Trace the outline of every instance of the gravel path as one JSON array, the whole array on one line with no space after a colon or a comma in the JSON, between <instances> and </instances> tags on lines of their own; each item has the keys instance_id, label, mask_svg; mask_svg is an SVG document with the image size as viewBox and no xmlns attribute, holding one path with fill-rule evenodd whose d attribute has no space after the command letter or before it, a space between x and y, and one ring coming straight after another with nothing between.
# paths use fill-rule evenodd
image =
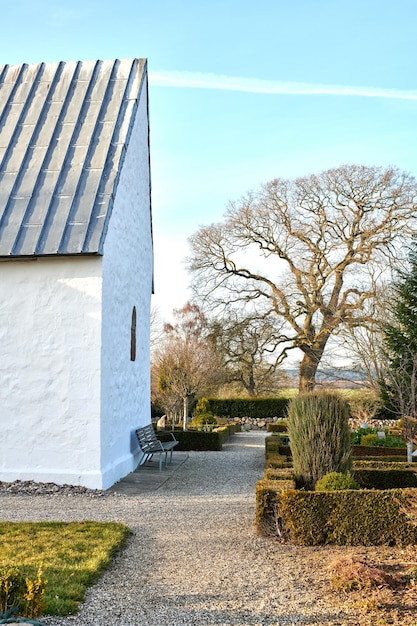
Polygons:
<instances>
[{"instance_id":1,"label":"gravel path","mask_svg":"<svg viewBox=\"0 0 417 626\"><path fill-rule=\"evenodd\" d=\"M66 521L87 519L116 521L126 523L134 532L126 548L115 560L113 565L90 591L78 615L64 618L44 617L46 626L95 625L130 626L160 626L235 625L242 626L308 624L339 625L348 623L346 615L331 607L320 595L325 579L322 551L283 545L257 536L254 526L256 481L262 476L264 459L264 433L251 431L234 435L220 452L191 452L188 459L162 487L153 493L137 496L107 495L100 497L79 494L27 495L0 494L0 519L13 521L34 520L61 520Z\"/></svg>"}]
</instances>

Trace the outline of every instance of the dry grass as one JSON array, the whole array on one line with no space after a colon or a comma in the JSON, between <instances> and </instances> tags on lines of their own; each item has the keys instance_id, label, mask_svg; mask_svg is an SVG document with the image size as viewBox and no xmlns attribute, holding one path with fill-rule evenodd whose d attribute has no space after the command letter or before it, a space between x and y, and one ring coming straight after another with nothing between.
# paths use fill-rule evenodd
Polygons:
<instances>
[{"instance_id":1,"label":"dry grass","mask_svg":"<svg viewBox=\"0 0 417 626\"><path fill-rule=\"evenodd\" d=\"M405 548L390 548L384 547L360 548L347 552L340 552L336 555L328 553L328 578L331 588L327 595L331 602L344 609L349 617L349 622L358 626L370 626L388 624L399 626L417 626L417 558L416 545Z\"/></svg>"},{"instance_id":2,"label":"dry grass","mask_svg":"<svg viewBox=\"0 0 417 626\"><path fill-rule=\"evenodd\" d=\"M386 587L395 588L400 584L399 576L390 574L379 567L372 567L353 555L338 558L329 565L328 569L330 573L330 581L333 589L338 590L347 591Z\"/></svg>"}]
</instances>

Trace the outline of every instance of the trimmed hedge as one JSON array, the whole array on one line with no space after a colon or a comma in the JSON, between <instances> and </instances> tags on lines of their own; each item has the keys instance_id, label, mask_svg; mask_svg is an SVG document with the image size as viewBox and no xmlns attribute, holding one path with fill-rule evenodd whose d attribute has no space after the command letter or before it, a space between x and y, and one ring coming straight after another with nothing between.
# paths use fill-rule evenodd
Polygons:
<instances>
[{"instance_id":1,"label":"trimmed hedge","mask_svg":"<svg viewBox=\"0 0 417 626\"><path fill-rule=\"evenodd\" d=\"M395 448L372 446L368 446L354 445L352 448L353 457L402 457L407 458L407 452L406 447L402 448Z\"/></svg>"},{"instance_id":2,"label":"trimmed hedge","mask_svg":"<svg viewBox=\"0 0 417 626\"><path fill-rule=\"evenodd\" d=\"M174 434L179 443L174 449L178 451L221 451L223 444L231 435L240 430L240 425L231 424L220 427L214 432L206 432L195 430L184 431L175 429ZM159 431L158 434L163 434L165 431Z\"/></svg>"},{"instance_id":3,"label":"trimmed hedge","mask_svg":"<svg viewBox=\"0 0 417 626\"><path fill-rule=\"evenodd\" d=\"M273 423L268 423L266 427L267 432L277 433L281 432L282 433L287 432L287 424L284 420L279 422Z\"/></svg>"},{"instance_id":4,"label":"trimmed hedge","mask_svg":"<svg viewBox=\"0 0 417 626\"><path fill-rule=\"evenodd\" d=\"M235 417L244 417L259 418L276 417L280 419L285 418L289 399L285 398L248 398L226 399L217 399L209 398L209 409L215 416L231 419Z\"/></svg>"},{"instance_id":5,"label":"trimmed hedge","mask_svg":"<svg viewBox=\"0 0 417 626\"><path fill-rule=\"evenodd\" d=\"M403 470L406 469L417 469L412 463L408 463L405 461L393 462L386 458L382 459L381 458L369 460L361 458L362 459L355 459L353 463L353 469L369 469L373 468L382 469L386 468Z\"/></svg>"},{"instance_id":6,"label":"trimmed hedge","mask_svg":"<svg viewBox=\"0 0 417 626\"><path fill-rule=\"evenodd\" d=\"M389 462L406 462L407 458L407 452L406 448L387 448L372 446L361 446L357 445L352 447L352 455L355 460L358 459L372 461L377 461L380 459ZM279 453L291 457L291 450L289 445L279 445ZM413 457L413 463L417 461L417 457Z\"/></svg>"},{"instance_id":7,"label":"trimmed hedge","mask_svg":"<svg viewBox=\"0 0 417 626\"><path fill-rule=\"evenodd\" d=\"M294 477L293 468L289 467L284 469L283 467L279 468L267 467L264 471L264 478L267 480L293 480L294 482ZM295 489L295 481L293 484Z\"/></svg>"},{"instance_id":8,"label":"trimmed hedge","mask_svg":"<svg viewBox=\"0 0 417 626\"><path fill-rule=\"evenodd\" d=\"M298 491L290 487L291 480L263 480L258 482L256 492L256 522L260 533L265 535L274 534L297 545L408 545L417 543L417 520L410 515L410 501L417 502L417 489L397 489L380 491L372 490L353 490L326 492Z\"/></svg>"},{"instance_id":9,"label":"trimmed hedge","mask_svg":"<svg viewBox=\"0 0 417 626\"><path fill-rule=\"evenodd\" d=\"M287 456L280 453L280 440L278 435L272 435L265 438L265 467L277 469L281 468L292 467L292 463L288 460Z\"/></svg>"},{"instance_id":10,"label":"trimmed hedge","mask_svg":"<svg viewBox=\"0 0 417 626\"><path fill-rule=\"evenodd\" d=\"M417 472L412 469L402 468L367 468L357 468L353 467L352 474L354 478L363 489L375 489L379 490L401 488L417 488Z\"/></svg>"},{"instance_id":11,"label":"trimmed hedge","mask_svg":"<svg viewBox=\"0 0 417 626\"><path fill-rule=\"evenodd\" d=\"M406 463L406 457L402 456L365 456L361 457L356 457L354 459L354 463L358 458L362 461L373 462L379 463L383 457L383 461L386 462L394 464L401 463Z\"/></svg>"}]
</instances>

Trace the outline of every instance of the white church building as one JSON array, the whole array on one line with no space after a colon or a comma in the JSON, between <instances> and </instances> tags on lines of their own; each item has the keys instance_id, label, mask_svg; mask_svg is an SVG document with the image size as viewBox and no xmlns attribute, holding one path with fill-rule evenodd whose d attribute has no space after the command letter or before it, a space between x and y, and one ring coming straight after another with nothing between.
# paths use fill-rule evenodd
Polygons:
<instances>
[{"instance_id":1,"label":"white church building","mask_svg":"<svg viewBox=\"0 0 417 626\"><path fill-rule=\"evenodd\" d=\"M0 68L0 481L31 480L106 489L137 466L140 454L134 436L135 428L150 423L150 369L149 365L150 305L153 283L153 256L151 210L147 73L146 59L2 65Z\"/></svg>"}]
</instances>

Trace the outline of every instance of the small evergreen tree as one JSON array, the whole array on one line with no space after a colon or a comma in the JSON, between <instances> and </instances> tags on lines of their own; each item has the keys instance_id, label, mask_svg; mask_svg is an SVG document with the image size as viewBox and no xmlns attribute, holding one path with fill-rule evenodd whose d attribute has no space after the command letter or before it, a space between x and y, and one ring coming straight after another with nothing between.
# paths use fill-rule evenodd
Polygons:
<instances>
[{"instance_id":1,"label":"small evergreen tree","mask_svg":"<svg viewBox=\"0 0 417 626\"><path fill-rule=\"evenodd\" d=\"M391 311L391 320L383 325L384 352L386 360L384 374L380 384L382 398L387 408L399 417L411 416L415 418L417 414L417 276L417 248L415 243L409 255L409 267L405 270L398 271L398 278L393 285L394 301ZM417 433L406 431L405 436L409 439Z\"/></svg>"}]
</instances>

